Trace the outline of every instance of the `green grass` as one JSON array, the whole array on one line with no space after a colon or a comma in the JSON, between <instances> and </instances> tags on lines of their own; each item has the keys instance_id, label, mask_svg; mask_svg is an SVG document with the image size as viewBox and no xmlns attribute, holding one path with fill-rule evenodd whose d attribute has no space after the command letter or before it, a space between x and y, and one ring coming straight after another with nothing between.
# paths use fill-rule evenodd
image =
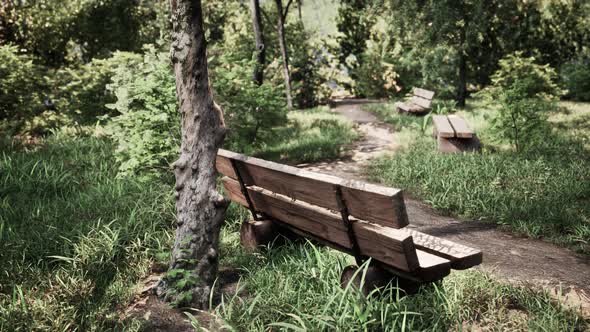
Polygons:
<instances>
[{"instance_id":1,"label":"green grass","mask_svg":"<svg viewBox=\"0 0 590 332\"><path fill-rule=\"evenodd\" d=\"M569 309L558 303L547 293L529 288L512 286L494 281L490 276L477 272L455 272L440 283L425 288L417 295L406 297L394 284L372 297L366 298L360 295L353 289L341 289L339 285L339 274L343 267L352 263L351 257L330 249L317 247L310 243L290 243L274 247L257 254L244 254L238 243L236 234L223 237L224 262L244 271L238 293L225 295L222 302L215 310L215 314L228 330L239 331L260 331L272 329L290 331L409 331L426 330L430 331L469 330L483 327L487 330L498 331L510 330L515 331L571 331L582 330L589 325L576 310Z\"/></svg>"},{"instance_id":2,"label":"green grass","mask_svg":"<svg viewBox=\"0 0 590 332\"><path fill-rule=\"evenodd\" d=\"M122 329L116 307L126 305L135 294L137 281L149 273L151 263L156 255L170 247L170 229L174 216L171 185L160 183L141 183L131 180L115 180L117 166L112 155L112 146L108 141L92 138L68 138L56 136L31 152L4 145L0 157L0 265L2 269L0 276L0 330L12 331L45 330L55 331L60 330Z\"/></svg>"},{"instance_id":3,"label":"green grass","mask_svg":"<svg viewBox=\"0 0 590 332\"><path fill-rule=\"evenodd\" d=\"M171 178L142 182L132 179L116 179L117 165L112 154L113 146L108 140L88 137L72 138L58 135L29 150L0 142L0 233L0 331L57 330L102 330L135 331L143 329L137 320L121 320L121 314L141 287L140 280L149 274L154 263L166 263L173 231L174 209ZM443 282L410 297L402 297L394 286L377 296L365 299L351 289L341 290L338 281L342 267L351 263L350 257L330 249L317 247L309 243L289 243L257 253L246 253L239 245L239 223L249 215L246 210L232 205L228 212L227 224L222 230L222 267L239 270L242 276L237 294L226 294L212 312L229 328L237 331L282 330L455 330L484 327L493 330L583 330L589 326L579 312L558 303L545 292L502 284L479 272L454 273ZM317 111L292 115L311 137L322 137L316 122L336 119ZM284 152L286 157L300 154ZM334 135L331 142L341 142Z\"/></svg>"},{"instance_id":4,"label":"green grass","mask_svg":"<svg viewBox=\"0 0 590 332\"><path fill-rule=\"evenodd\" d=\"M325 107L319 107L314 109L293 111L288 114L289 123L275 130L276 139L271 143L258 149L252 154L260 158L294 164L335 159L340 157L346 145L351 144L358 136L354 130L351 122L341 117L329 113Z\"/></svg>"},{"instance_id":5,"label":"green grass","mask_svg":"<svg viewBox=\"0 0 590 332\"><path fill-rule=\"evenodd\" d=\"M403 148L392 156L375 161L368 169L370 177L387 185L405 189L441 211L469 219L479 219L503 225L517 233L536 238L544 238L558 244L571 247L580 252L590 254L590 156L588 144L590 113L588 104L578 105L578 109L566 108L555 112L549 117L554 132L545 138L545 143L537 149L524 153L514 153L507 144L494 140L487 126L495 109L475 99L466 111L461 113L475 129L485 146L482 154L441 154L436 152L436 144L430 135L431 126L422 132L413 124L423 118L404 119L411 116L387 113L391 119L387 122L400 124L401 132L407 138ZM379 112L388 112L386 108Z\"/></svg>"}]
</instances>

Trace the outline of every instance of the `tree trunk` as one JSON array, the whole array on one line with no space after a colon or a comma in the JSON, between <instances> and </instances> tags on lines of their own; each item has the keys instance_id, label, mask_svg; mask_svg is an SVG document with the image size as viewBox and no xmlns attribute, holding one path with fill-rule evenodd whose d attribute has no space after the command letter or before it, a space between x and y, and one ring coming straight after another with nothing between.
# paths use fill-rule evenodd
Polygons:
<instances>
[{"instance_id":1,"label":"tree trunk","mask_svg":"<svg viewBox=\"0 0 590 332\"><path fill-rule=\"evenodd\" d=\"M461 8L463 17L464 23L460 30L459 47L459 74L457 90L457 103L458 107L463 108L465 107L467 94L467 74L466 51L465 47L466 43L467 19L466 12L464 3Z\"/></svg>"},{"instance_id":2,"label":"tree trunk","mask_svg":"<svg viewBox=\"0 0 590 332\"><path fill-rule=\"evenodd\" d=\"M303 1L301 0L297 0L298 8L298 14L300 22L303 23L302 10Z\"/></svg>"},{"instance_id":3,"label":"tree trunk","mask_svg":"<svg viewBox=\"0 0 590 332\"><path fill-rule=\"evenodd\" d=\"M216 178L215 161L217 152L225 137L225 128L222 111L214 102L210 91L206 55L206 41L204 36L201 0L171 0L173 26L171 52L171 58L175 71L177 94L180 106L182 139L179 159L173 164L176 181L175 193L177 216L177 227L169 271L158 287L158 294L178 305L190 305L199 308L207 308L212 286L217 274L218 260L219 233L229 201L223 198L216 190Z\"/></svg>"},{"instance_id":4,"label":"tree trunk","mask_svg":"<svg viewBox=\"0 0 590 332\"><path fill-rule=\"evenodd\" d=\"M464 108L466 104L467 90L467 81L466 77L467 73L466 59L465 55L461 49L459 56L459 76L457 90L458 88L457 99L457 104L459 108Z\"/></svg>"},{"instance_id":5,"label":"tree trunk","mask_svg":"<svg viewBox=\"0 0 590 332\"><path fill-rule=\"evenodd\" d=\"M251 0L251 10L253 26L254 33L255 37L256 49L257 55L256 53L257 62L253 75L253 80L258 86L262 85L264 77L265 55L266 55L264 41L262 22L261 11L260 7L259 0Z\"/></svg>"},{"instance_id":6,"label":"tree trunk","mask_svg":"<svg viewBox=\"0 0 590 332\"><path fill-rule=\"evenodd\" d=\"M287 103L288 109L292 109L291 84L289 69L289 62L288 53L286 45L284 27L286 16L283 12L282 0L275 0L276 5L278 14L278 27L277 25L279 40L280 48L283 61L283 68L285 84Z\"/></svg>"}]
</instances>

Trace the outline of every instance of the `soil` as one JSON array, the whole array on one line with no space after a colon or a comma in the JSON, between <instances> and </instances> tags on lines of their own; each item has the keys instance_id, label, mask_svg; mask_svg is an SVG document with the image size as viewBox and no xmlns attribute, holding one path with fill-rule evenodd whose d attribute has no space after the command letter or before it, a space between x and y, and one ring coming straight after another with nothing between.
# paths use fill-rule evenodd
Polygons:
<instances>
[{"instance_id":1,"label":"soil","mask_svg":"<svg viewBox=\"0 0 590 332\"><path fill-rule=\"evenodd\" d=\"M477 267L502 279L521 284L540 286L550 289L553 294L561 294L561 298L571 305L582 308L586 315L590 317L590 258L541 240L519 237L502 230L493 224L470 220L463 220L441 215L424 203L405 193L405 202L410 222L410 227L425 233L437 236L480 249L484 254L483 264ZM335 105L331 110L354 122L362 137L352 148L350 155L340 160L299 166L309 170L331 174L345 178L366 181L363 171L369 160L382 155L396 153L396 134L391 127L381 121L372 114L361 109L362 103L349 103L343 102Z\"/></svg>"}]
</instances>

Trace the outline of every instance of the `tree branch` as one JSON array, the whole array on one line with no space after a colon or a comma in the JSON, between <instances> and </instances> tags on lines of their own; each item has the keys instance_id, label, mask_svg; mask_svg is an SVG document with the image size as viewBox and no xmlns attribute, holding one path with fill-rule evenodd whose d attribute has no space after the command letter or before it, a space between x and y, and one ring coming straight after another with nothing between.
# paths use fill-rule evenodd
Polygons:
<instances>
[{"instance_id":1,"label":"tree branch","mask_svg":"<svg viewBox=\"0 0 590 332\"><path fill-rule=\"evenodd\" d=\"M294 0L289 0L285 8L284 13L282 13L282 17L284 22L286 21L287 13L288 15L289 8L293 1Z\"/></svg>"}]
</instances>

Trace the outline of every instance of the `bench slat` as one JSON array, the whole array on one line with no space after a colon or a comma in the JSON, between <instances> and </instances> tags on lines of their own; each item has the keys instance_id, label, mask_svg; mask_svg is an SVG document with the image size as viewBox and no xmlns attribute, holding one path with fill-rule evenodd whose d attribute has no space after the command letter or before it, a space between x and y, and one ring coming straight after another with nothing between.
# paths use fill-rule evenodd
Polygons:
<instances>
[{"instance_id":1,"label":"bench slat","mask_svg":"<svg viewBox=\"0 0 590 332\"><path fill-rule=\"evenodd\" d=\"M238 179L231 165L231 159L235 160L246 185L254 185L291 198L332 210L339 210L336 194L336 189L340 187L344 199L348 208L350 215L383 225L401 229L409 224L401 190L350 180L346 180L336 177L312 172L255 158L245 156L225 150L220 149L217 158L217 168L220 173L234 179Z\"/></svg>"},{"instance_id":2,"label":"bench slat","mask_svg":"<svg viewBox=\"0 0 590 332\"><path fill-rule=\"evenodd\" d=\"M452 127L446 116L442 115L434 115L432 118L434 126L434 133L435 137L440 136L440 137L449 138L455 137L455 132Z\"/></svg>"},{"instance_id":3,"label":"bench slat","mask_svg":"<svg viewBox=\"0 0 590 332\"><path fill-rule=\"evenodd\" d=\"M414 88L413 91L413 95L418 96L425 99L430 100L432 100L434 96L435 92L433 91L428 90L420 88Z\"/></svg>"},{"instance_id":4,"label":"bench slat","mask_svg":"<svg viewBox=\"0 0 590 332\"><path fill-rule=\"evenodd\" d=\"M411 99L411 103L425 109L429 109L431 106L431 100L425 99L418 96L413 96Z\"/></svg>"},{"instance_id":5,"label":"bench slat","mask_svg":"<svg viewBox=\"0 0 590 332\"><path fill-rule=\"evenodd\" d=\"M303 202L293 201L288 197L254 186L248 187L248 192L255 209L263 212L269 216L296 228L314 235L314 237L330 242L347 249L352 247L348 237L347 230L339 214ZM411 236L404 233L396 233L395 229L359 221L353 224L356 237L362 254L372 257L384 263L407 272L412 272L421 268ZM232 201L247 206L246 200L241 192L239 182L224 176L222 180L226 193Z\"/></svg>"},{"instance_id":6,"label":"bench slat","mask_svg":"<svg viewBox=\"0 0 590 332\"><path fill-rule=\"evenodd\" d=\"M453 114L454 115L448 115L448 119L456 134L456 137L461 138L471 138L475 135L474 134L473 130L469 127L466 121L462 118L458 116Z\"/></svg>"},{"instance_id":7,"label":"bench slat","mask_svg":"<svg viewBox=\"0 0 590 332\"><path fill-rule=\"evenodd\" d=\"M406 228L398 230L400 232L412 236L416 248L432 254L450 260L452 269L462 270L481 264L483 257L482 252L478 250L447 240Z\"/></svg>"}]
</instances>

